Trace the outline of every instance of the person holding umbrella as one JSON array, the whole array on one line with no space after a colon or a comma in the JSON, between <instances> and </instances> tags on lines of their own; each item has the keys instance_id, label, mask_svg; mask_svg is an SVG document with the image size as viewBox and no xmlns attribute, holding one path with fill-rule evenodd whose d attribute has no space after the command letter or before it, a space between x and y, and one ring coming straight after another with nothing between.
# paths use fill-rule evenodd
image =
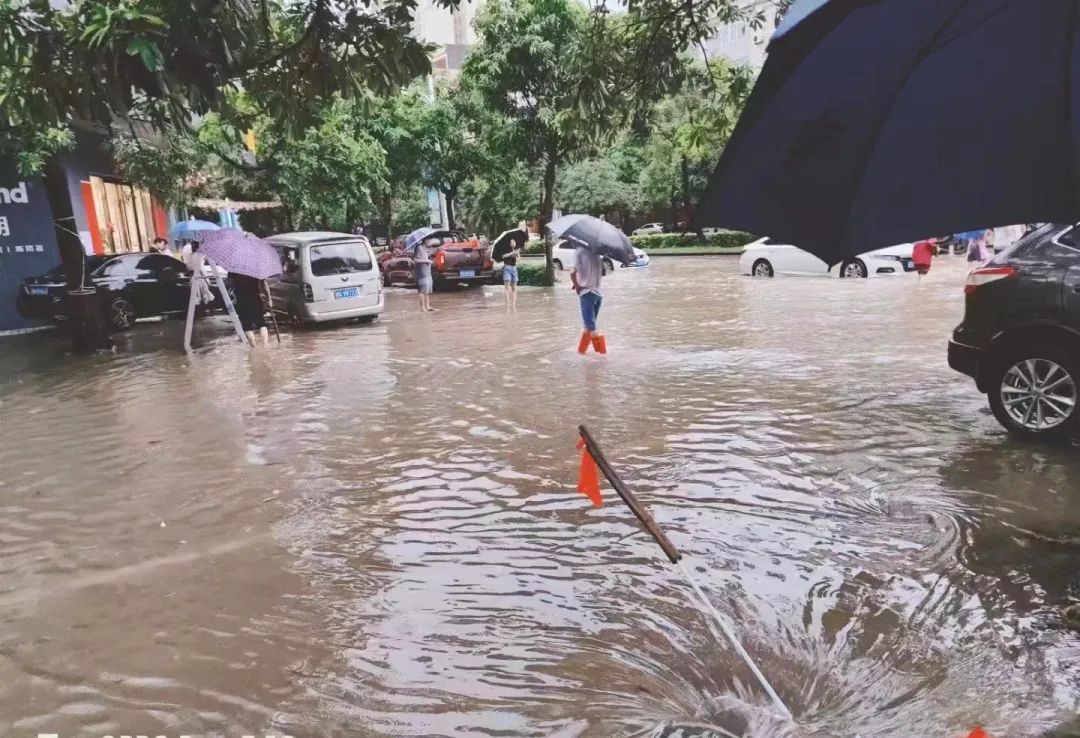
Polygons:
<instances>
[{"instance_id":1,"label":"person holding umbrella","mask_svg":"<svg viewBox=\"0 0 1080 738\"><path fill-rule=\"evenodd\" d=\"M237 312L244 331L250 345L255 347L256 343L255 335L257 331L264 346L269 346L269 332L265 317L265 307L262 296L263 290L263 280L240 273L232 273L230 276L235 294Z\"/></svg>"},{"instance_id":2,"label":"person holding umbrella","mask_svg":"<svg viewBox=\"0 0 1080 738\"><path fill-rule=\"evenodd\" d=\"M576 245L575 265L571 273L572 287L578 294L584 329L578 347L578 353L585 354L591 344L597 353L606 354L606 339L598 330L597 321L602 303L601 282L604 273L603 256L627 265L637 261L631 244L625 233L609 223L589 215L572 214L564 216L550 223L547 227L556 235Z\"/></svg>"},{"instance_id":3,"label":"person holding umbrella","mask_svg":"<svg viewBox=\"0 0 1080 738\"><path fill-rule=\"evenodd\" d=\"M520 228L508 230L499 235L491 245L490 253L492 261L502 263L502 278L507 307L516 307L516 290L518 282L518 261L521 256L521 250L527 240L527 232Z\"/></svg>"},{"instance_id":4,"label":"person holding umbrella","mask_svg":"<svg viewBox=\"0 0 1080 738\"><path fill-rule=\"evenodd\" d=\"M427 226L412 232L405 238L404 251L412 259L415 279L420 300L420 308L422 312L433 312L430 301L430 297L433 288L432 262L428 249L439 246L438 239L429 238L436 230Z\"/></svg>"}]
</instances>

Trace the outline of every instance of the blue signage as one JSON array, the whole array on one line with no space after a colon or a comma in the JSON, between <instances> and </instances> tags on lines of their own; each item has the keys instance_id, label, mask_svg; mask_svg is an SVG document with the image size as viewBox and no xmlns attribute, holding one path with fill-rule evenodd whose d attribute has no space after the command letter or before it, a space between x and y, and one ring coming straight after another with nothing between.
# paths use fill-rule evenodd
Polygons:
<instances>
[{"instance_id":1,"label":"blue signage","mask_svg":"<svg viewBox=\"0 0 1080 738\"><path fill-rule=\"evenodd\" d=\"M28 320L20 316L16 309L16 299L24 277L40 275L59 264L59 253L50 209L42 180L38 177L20 177L14 173L14 167L9 160L0 160L0 333L25 329L43 325L41 321Z\"/></svg>"}]
</instances>

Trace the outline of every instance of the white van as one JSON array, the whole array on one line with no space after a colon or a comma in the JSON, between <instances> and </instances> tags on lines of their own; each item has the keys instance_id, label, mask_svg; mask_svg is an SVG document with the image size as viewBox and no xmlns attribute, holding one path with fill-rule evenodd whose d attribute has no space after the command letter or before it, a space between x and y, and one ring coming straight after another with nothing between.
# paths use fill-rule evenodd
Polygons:
<instances>
[{"instance_id":1,"label":"white van","mask_svg":"<svg viewBox=\"0 0 1080 738\"><path fill-rule=\"evenodd\" d=\"M381 276L370 242L364 236L330 232L299 232L272 236L266 240L274 246L281 256L283 273L280 279L270 282L276 311L284 313L300 324L354 319L373 320L385 309Z\"/></svg>"}]
</instances>

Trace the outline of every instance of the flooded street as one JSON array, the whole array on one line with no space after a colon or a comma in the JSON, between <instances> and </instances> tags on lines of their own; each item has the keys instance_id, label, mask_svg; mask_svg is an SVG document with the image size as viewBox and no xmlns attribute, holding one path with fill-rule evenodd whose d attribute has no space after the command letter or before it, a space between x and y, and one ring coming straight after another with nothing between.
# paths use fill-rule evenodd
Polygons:
<instances>
[{"instance_id":1,"label":"flooded street","mask_svg":"<svg viewBox=\"0 0 1080 738\"><path fill-rule=\"evenodd\" d=\"M1006 438L972 384L946 365L946 339L962 315L964 263L940 260L927 280L745 279L732 258L666 258L607 280L602 320L610 355L578 357L579 309L565 282L554 291L522 290L516 314L506 311L499 288L433 296L439 313L420 315L411 294L396 291L379 323L291 334L270 350L247 351L216 318L196 329L205 346L189 358L180 350L183 322L146 323L120 338L119 354L86 360L65 357L61 339L42 335L2 340L0 348L0 736L273 735L300 738L371 736L676 736L679 723L754 735L948 738L982 723L995 738L1041 736L1074 715L1080 698L1080 636L1061 627L1060 608L1079 597L1080 453L1020 445ZM715 635L689 587L610 490L597 510L577 490L576 425L584 422L674 542L797 718L793 726L769 721L766 699L732 649Z\"/></svg>"}]
</instances>

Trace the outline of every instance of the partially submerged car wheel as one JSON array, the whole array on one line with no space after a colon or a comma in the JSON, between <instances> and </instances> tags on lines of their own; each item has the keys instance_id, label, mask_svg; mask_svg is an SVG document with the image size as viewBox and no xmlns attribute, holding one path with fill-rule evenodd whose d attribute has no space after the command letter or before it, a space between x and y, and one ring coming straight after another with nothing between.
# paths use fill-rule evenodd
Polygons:
<instances>
[{"instance_id":1,"label":"partially submerged car wheel","mask_svg":"<svg viewBox=\"0 0 1080 738\"><path fill-rule=\"evenodd\" d=\"M751 272L752 277L771 278L774 276L774 271L770 263L764 259L758 259L753 265Z\"/></svg>"},{"instance_id":2,"label":"partially submerged car wheel","mask_svg":"<svg viewBox=\"0 0 1080 738\"><path fill-rule=\"evenodd\" d=\"M859 279L868 277L868 272L867 268L863 262L859 260L855 260L844 263L841 268L840 276L843 278L854 278Z\"/></svg>"},{"instance_id":3,"label":"partially submerged car wheel","mask_svg":"<svg viewBox=\"0 0 1080 738\"><path fill-rule=\"evenodd\" d=\"M997 364L987 382L989 403L995 417L1013 435L1027 441L1062 442L1072 439L1080 430L1080 413L1076 407L1080 398L1080 355L1055 346L1038 346L1016 351Z\"/></svg>"},{"instance_id":4,"label":"partially submerged car wheel","mask_svg":"<svg viewBox=\"0 0 1080 738\"><path fill-rule=\"evenodd\" d=\"M135 313L133 304L130 300L122 296L118 296L113 298L108 304L106 316L108 323L114 330L125 331L131 328L135 321Z\"/></svg>"}]
</instances>

